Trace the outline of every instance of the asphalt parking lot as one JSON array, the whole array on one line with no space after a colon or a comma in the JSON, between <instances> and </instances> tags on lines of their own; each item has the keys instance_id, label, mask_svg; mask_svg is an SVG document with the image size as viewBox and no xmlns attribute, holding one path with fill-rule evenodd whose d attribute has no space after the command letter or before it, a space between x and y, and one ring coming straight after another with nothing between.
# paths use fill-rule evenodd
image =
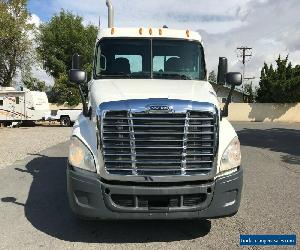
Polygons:
<instances>
[{"instance_id":1,"label":"asphalt parking lot","mask_svg":"<svg viewBox=\"0 0 300 250\"><path fill-rule=\"evenodd\" d=\"M0 249L158 249L239 249L239 234L297 234L298 241L300 234L300 124L250 123L233 123L241 139L244 174L244 185L243 196L239 212L234 217L214 220L172 221L123 221L107 222L79 221L73 217L68 205L66 193L66 178L65 174L67 150L67 142L53 146L39 153L30 156L0 170ZM258 249L254 247L249 249Z\"/></svg>"}]
</instances>

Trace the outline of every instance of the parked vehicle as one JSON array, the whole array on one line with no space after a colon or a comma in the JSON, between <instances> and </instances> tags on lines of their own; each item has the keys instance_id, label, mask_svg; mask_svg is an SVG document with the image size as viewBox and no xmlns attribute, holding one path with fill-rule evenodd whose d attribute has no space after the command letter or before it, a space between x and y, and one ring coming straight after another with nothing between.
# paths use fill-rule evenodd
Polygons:
<instances>
[{"instance_id":1,"label":"parked vehicle","mask_svg":"<svg viewBox=\"0 0 300 250\"><path fill-rule=\"evenodd\" d=\"M74 213L83 218L104 219L170 219L215 218L231 216L238 212L241 198L243 173L241 166L241 156L239 139L234 129L227 119L229 101L235 86L242 84L242 77L240 73L227 73L227 58L219 58L218 82L231 84L231 91L224 108L220 110L218 100L215 92L207 80L207 73L201 36L196 32L163 28L116 28L113 24L113 10L111 2L107 0L109 11L109 28L100 29L96 45L93 79L88 83L89 95L87 102L82 94L81 85L86 83L86 72L80 70L80 56L73 55L73 68L70 72L70 82L78 85L83 102L83 112L74 126L69 151L67 175L69 203Z\"/></svg>"},{"instance_id":2,"label":"parked vehicle","mask_svg":"<svg viewBox=\"0 0 300 250\"><path fill-rule=\"evenodd\" d=\"M19 91L14 88L8 87L0 87L0 123L7 125L11 125L13 122L36 121L42 120L45 115L45 113L49 112L49 105L47 96L45 92L31 91L26 89Z\"/></svg>"},{"instance_id":3,"label":"parked vehicle","mask_svg":"<svg viewBox=\"0 0 300 250\"><path fill-rule=\"evenodd\" d=\"M45 117L45 120L52 121L59 121L62 127L68 127L73 126L73 125L78 118L82 111L81 109L61 109L57 110L51 110L51 113Z\"/></svg>"}]
</instances>

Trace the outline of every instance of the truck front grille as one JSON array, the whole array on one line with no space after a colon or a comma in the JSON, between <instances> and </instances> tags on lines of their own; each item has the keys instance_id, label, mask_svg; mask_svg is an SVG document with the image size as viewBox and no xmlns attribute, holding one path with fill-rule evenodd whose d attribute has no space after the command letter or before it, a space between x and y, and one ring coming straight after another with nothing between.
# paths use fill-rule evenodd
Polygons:
<instances>
[{"instance_id":1,"label":"truck front grille","mask_svg":"<svg viewBox=\"0 0 300 250\"><path fill-rule=\"evenodd\" d=\"M104 113L102 120L102 148L106 170L109 174L128 175L154 175L158 176L173 175L188 175L207 174L212 171L216 145L217 126L216 115L210 112L192 111L188 111L185 113L132 113L128 111L109 111Z\"/></svg>"}]
</instances>

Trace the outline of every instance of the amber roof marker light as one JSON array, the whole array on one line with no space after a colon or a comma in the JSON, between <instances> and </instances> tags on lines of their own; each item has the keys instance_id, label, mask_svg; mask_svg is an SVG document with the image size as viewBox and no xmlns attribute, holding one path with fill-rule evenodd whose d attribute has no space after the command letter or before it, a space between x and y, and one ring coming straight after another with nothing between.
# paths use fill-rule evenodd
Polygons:
<instances>
[{"instance_id":1,"label":"amber roof marker light","mask_svg":"<svg viewBox=\"0 0 300 250\"><path fill-rule=\"evenodd\" d=\"M111 27L111 35L114 35L115 31L115 30L114 26L112 29Z\"/></svg>"},{"instance_id":2,"label":"amber roof marker light","mask_svg":"<svg viewBox=\"0 0 300 250\"><path fill-rule=\"evenodd\" d=\"M186 30L186 36L189 37L190 37L190 31L188 30Z\"/></svg>"}]
</instances>

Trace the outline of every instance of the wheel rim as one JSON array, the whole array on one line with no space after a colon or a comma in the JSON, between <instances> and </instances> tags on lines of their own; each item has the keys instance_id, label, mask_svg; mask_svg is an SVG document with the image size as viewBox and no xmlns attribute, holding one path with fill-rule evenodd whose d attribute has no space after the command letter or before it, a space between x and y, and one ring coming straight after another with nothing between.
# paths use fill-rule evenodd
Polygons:
<instances>
[{"instance_id":1,"label":"wheel rim","mask_svg":"<svg viewBox=\"0 0 300 250\"><path fill-rule=\"evenodd\" d=\"M68 119L64 118L62 120L62 125L65 126L69 126L69 124Z\"/></svg>"}]
</instances>

